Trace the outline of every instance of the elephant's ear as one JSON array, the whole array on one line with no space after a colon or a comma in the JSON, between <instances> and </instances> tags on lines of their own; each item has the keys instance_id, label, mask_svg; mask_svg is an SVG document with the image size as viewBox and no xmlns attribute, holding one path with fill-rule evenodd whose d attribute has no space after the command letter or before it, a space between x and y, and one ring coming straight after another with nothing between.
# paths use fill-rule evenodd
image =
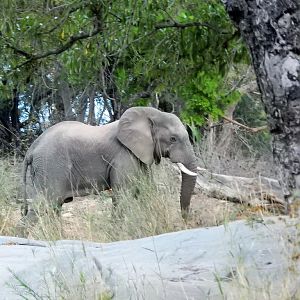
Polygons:
<instances>
[{"instance_id":1,"label":"elephant's ear","mask_svg":"<svg viewBox=\"0 0 300 300\"><path fill-rule=\"evenodd\" d=\"M152 164L154 159L153 155L154 151L154 143L152 135L152 121L147 115L144 109L140 107L135 108L131 108L125 111L119 121L117 137L121 143L125 145L134 155L144 163L148 165Z\"/></svg>"}]
</instances>

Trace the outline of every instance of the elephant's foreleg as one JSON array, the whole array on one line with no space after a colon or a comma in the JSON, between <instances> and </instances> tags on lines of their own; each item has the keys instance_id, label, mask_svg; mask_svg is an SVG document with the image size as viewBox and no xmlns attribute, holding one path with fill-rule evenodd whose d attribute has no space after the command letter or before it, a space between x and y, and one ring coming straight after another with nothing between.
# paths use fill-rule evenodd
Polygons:
<instances>
[{"instance_id":1,"label":"elephant's foreleg","mask_svg":"<svg viewBox=\"0 0 300 300\"><path fill-rule=\"evenodd\" d=\"M150 174L150 169L146 165L141 162L134 156L129 154L128 150L124 149L124 151L120 151L112 164L109 176L110 185L112 189L113 193L112 198L112 205L113 215L116 213L122 215L122 210L119 204L121 196L123 197L124 190L131 189L131 191L133 187L133 196L137 197L139 193L138 189L138 185L136 185L138 178L145 174Z\"/></svg>"}]
</instances>

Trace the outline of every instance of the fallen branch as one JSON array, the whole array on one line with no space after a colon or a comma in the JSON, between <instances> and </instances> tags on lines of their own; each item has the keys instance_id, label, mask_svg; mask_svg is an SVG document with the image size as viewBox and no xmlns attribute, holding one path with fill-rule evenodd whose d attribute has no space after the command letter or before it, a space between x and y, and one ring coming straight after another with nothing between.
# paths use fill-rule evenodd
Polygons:
<instances>
[{"instance_id":1,"label":"fallen branch","mask_svg":"<svg viewBox=\"0 0 300 300\"><path fill-rule=\"evenodd\" d=\"M224 199L229 201L248 204L252 206L276 204L283 208L285 204L284 198L280 184L277 180L260 176L256 178L251 178L232 176L212 173L206 169L198 168L198 173L196 187L209 196L220 199Z\"/></svg>"}]
</instances>

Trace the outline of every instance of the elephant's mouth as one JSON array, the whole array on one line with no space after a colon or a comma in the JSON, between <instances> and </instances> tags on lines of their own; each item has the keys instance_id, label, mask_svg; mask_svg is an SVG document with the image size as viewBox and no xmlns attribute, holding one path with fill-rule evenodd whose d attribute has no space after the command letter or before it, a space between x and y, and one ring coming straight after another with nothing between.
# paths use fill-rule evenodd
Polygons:
<instances>
[{"instance_id":1,"label":"elephant's mouth","mask_svg":"<svg viewBox=\"0 0 300 300\"><path fill-rule=\"evenodd\" d=\"M170 156L170 152L169 150L165 150L162 154L162 157L170 159L172 163L176 163L179 168L181 171L181 172L191 176L197 176L197 173L196 173L192 171L182 163L177 160L177 161L173 159L172 160Z\"/></svg>"},{"instance_id":2,"label":"elephant's mouth","mask_svg":"<svg viewBox=\"0 0 300 300\"><path fill-rule=\"evenodd\" d=\"M170 158L170 154L169 150L165 150L162 154L162 157L166 158Z\"/></svg>"},{"instance_id":3,"label":"elephant's mouth","mask_svg":"<svg viewBox=\"0 0 300 300\"><path fill-rule=\"evenodd\" d=\"M191 176L197 176L198 174L194 172L187 167L182 163L177 160L171 159L169 151L166 151L163 156L164 157L170 159L172 163L178 164L177 165L182 173L184 173Z\"/></svg>"}]
</instances>

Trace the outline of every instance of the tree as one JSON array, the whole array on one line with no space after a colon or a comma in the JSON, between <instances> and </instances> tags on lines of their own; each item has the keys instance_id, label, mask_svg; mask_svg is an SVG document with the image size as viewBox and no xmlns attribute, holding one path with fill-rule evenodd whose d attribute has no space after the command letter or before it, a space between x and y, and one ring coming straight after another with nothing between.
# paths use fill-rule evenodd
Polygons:
<instances>
[{"instance_id":1,"label":"tree","mask_svg":"<svg viewBox=\"0 0 300 300\"><path fill-rule=\"evenodd\" d=\"M260 91L262 95L262 100L266 111L272 139L273 154L275 159L281 166L284 191L288 208L292 203L295 208L300 200L300 76L300 4L298 0L267 0L263 1L247 0L224 0L225 6L230 17L239 30L249 48Z\"/></svg>"},{"instance_id":2,"label":"tree","mask_svg":"<svg viewBox=\"0 0 300 300\"><path fill-rule=\"evenodd\" d=\"M39 122L39 116L47 109L50 123L54 123L63 119L75 119L94 123L95 103L100 100L112 120L119 118L125 108L135 105L149 105L159 99L160 108L170 107L188 123L204 124L209 116L218 117L230 102L237 100L237 93L228 93L229 88L224 83L224 78L231 64L236 61L247 58L245 49L223 6L218 0L198 1L139 1L135 0L117 1L80 0L34 1L0 0L0 50L3 54L0 58L0 102L5 101L8 107L15 107L14 99L27 106L32 121L24 122L24 115L19 122L24 133L33 122ZM17 97L13 97L15 88ZM92 94L96 99L89 99Z\"/></svg>"}]
</instances>

